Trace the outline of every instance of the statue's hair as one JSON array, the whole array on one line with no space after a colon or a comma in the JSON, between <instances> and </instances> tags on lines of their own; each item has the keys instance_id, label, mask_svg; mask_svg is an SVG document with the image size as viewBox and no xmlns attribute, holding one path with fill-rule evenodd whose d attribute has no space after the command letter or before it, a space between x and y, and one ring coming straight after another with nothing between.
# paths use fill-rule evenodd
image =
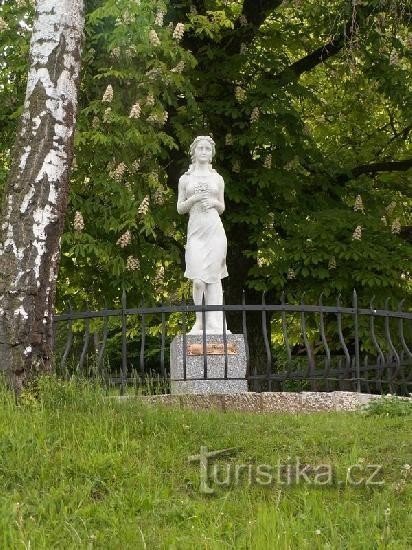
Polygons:
<instances>
[{"instance_id":1,"label":"statue's hair","mask_svg":"<svg viewBox=\"0 0 412 550\"><path fill-rule=\"evenodd\" d=\"M197 136L191 145L189 150L191 158L191 163L187 172L189 174L193 171L195 162L195 150L198 144L202 141L206 141L211 145L212 151L212 160L216 153L216 148L214 140L209 136ZM210 165L210 170L214 172L214 171L211 164Z\"/></svg>"}]
</instances>

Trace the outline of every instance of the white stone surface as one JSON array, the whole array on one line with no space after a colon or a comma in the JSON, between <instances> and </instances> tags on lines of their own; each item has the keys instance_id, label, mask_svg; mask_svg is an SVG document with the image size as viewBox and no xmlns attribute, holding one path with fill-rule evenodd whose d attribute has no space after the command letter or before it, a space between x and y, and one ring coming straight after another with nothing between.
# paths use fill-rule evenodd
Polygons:
<instances>
[{"instance_id":1,"label":"white stone surface","mask_svg":"<svg viewBox=\"0 0 412 550\"><path fill-rule=\"evenodd\" d=\"M221 305L223 301L223 295L221 279L228 276L226 264L227 242L226 236L220 216L225 210L223 178L212 168L212 160L215 153L215 144L210 136L198 136L191 145L190 151L192 162L188 170L179 180L179 190L177 208L179 214L189 214L189 218L185 256L186 262L185 276L193 281L193 300L196 305L202 305L203 296L206 305ZM207 312L206 317L206 329L209 334L223 334L223 312ZM196 316L196 322L189 334L202 334L203 324L201 311Z\"/></svg>"}]
</instances>

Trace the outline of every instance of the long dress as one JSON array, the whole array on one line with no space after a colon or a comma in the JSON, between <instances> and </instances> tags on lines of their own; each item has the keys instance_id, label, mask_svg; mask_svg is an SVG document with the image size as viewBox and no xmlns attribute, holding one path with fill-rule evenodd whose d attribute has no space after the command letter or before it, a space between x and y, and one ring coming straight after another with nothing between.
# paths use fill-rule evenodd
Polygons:
<instances>
[{"instance_id":1,"label":"long dress","mask_svg":"<svg viewBox=\"0 0 412 550\"><path fill-rule=\"evenodd\" d=\"M215 207L204 211L201 202L197 202L191 209L189 218L185 256L186 266L185 277L192 280L198 279L206 283L216 283L228 275L226 263L227 245L227 240L223 225L218 212ZM185 194L187 199L196 193L207 191L210 199L219 200L220 176L215 172L208 176L201 177L190 174L186 176Z\"/></svg>"}]
</instances>

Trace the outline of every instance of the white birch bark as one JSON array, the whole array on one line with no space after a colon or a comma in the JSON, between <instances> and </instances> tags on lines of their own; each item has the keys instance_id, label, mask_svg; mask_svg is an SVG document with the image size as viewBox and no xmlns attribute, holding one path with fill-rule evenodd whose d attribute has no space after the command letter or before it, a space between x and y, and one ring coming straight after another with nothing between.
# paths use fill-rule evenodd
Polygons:
<instances>
[{"instance_id":1,"label":"white birch bark","mask_svg":"<svg viewBox=\"0 0 412 550\"><path fill-rule=\"evenodd\" d=\"M30 49L30 65L23 114L13 153L13 163L6 186L0 229L0 370L4 371L15 390L19 392L25 382L40 371L50 369L52 342L52 315L60 247L60 238L63 228L68 192L69 173L73 155L73 142L77 104L77 94L84 20L83 0L37 0L36 13Z\"/></svg>"}]
</instances>

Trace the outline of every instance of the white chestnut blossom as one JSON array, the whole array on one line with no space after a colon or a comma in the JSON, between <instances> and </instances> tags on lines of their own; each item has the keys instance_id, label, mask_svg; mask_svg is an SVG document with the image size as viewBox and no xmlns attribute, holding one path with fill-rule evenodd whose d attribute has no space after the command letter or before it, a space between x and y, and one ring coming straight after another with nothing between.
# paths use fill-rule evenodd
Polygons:
<instances>
[{"instance_id":1,"label":"white chestnut blossom","mask_svg":"<svg viewBox=\"0 0 412 550\"><path fill-rule=\"evenodd\" d=\"M164 204L165 200L165 190L161 187L160 186L155 190L153 198L155 204L160 206Z\"/></svg>"},{"instance_id":2,"label":"white chestnut blossom","mask_svg":"<svg viewBox=\"0 0 412 550\"><path fill-rule=\"evenodd\" d=\"M149 41L152 46L159 46L161 43L156 31L153 29L149 31Z\"/></svg>"},{"instance_id":3,"label":"white chestnut blossom","mask_svg":"<svg viewBox=\"0 0 412 550\"><path fill-rule=\"evenodd\" d=\"M126 10L122 15L120 19L120 24L122 23L126 25L128 25L133 24L135 20L135 16L133 14Z\"/></svg>"},{"instance_id":4,"label":"white chestnut blossom","mask_svg":"<svg viewBox=\"0 0 412 550\"><path fill-rule=\"evenodd\" d=\"M270 154L268 154L265 158L263 166L267 169L271 169L272 165L272 155Z\"/></svg>"},{"instance_id":5,"label":"white chestnut blossom","mask_svg":"<svg viewBox=\"0 0 412 550\"><path fill-rule=\"evenodd\" d=\"M227 133L225 137L225 145L229 146L233 145L233 137L231 133Z\"/></svg>"},{"instance_id":6,"label":"white chestnut blossom","mask_svg":"<svg viewBox=\"0 0 412 550\"><path fill-rule=\"evenodd\" d=\"M118 164L116 168L109 173L110 177L114 179L115 181L120 182L122 179L126 171L126 166L124 162L122 162Z\"/></svg>"},{"instance_id":7,"label":"white chestnut blossom","mask_svg":"<svg viewBox=\"0 0 412 550\"><path fill-rule=\"evenodd\" d=\"M158 124L163 125L167 122L168 118L168 112L166 111L161 112L163 113L154 113L150 115L147 119L148 122L154 123Z\"/></svg>"},{"instance_id":8,"label":"white chestnut blossom","mask_svg":"<svg viewBox=\"0 0 412 550\"><path fill-rule=\"evenodd\" d=\"M79 233L83 231L85 227L84 220L81 212L80 211L76 211L75 213L73 225L75 231Z\"/></svg>"},{"instance_id":9,"label":"white chestnut blossom","mask_svg":"<svg viewBox=\"0 0 412 550\"><path fill-rule=\"evenodd\" d=\"M172 73L176 73L181 74L183 71L185 67L185 62L182 60L172 69L171 70Z\"/></svg>"},{"instance_id":10,"label":"white chestnut blossom","mask_svg":"<svg viewBox=\"0 0 412 550\"><path fill-rule=\"evenodd\" d=\"M359 240L359 242L362 238L362 226L360 225L358 225L355 229L352 235L352 240Z\"/></svg>"},{"instance_id":11,"label":"white chestnut blossom","mask_svg":"<svg viewBox=\"0 0 412 550\"><path fill-rule=\"evenodd\" d=\"M163 266L159 266L157 270L156 274L154 278L154 285L157 291L161 289L158 287L162 287L164 283L164 274L165 274Z\"/></svg>"},{"instance_id":12,"label":"white chestnut blossom","mask_svg":"<svg viewBox=\"0 0 412 550\"><path fill-rule=\"evenodd\" d=\"M296 276L295 271L291 268L289 268L287 274L287 279L291 280L296 278Z\"/></svg>"},{"instance_id":13,"label":"white chestnut blossom","mask_svg":"<svg viewBox=\"0 0 412 550\"><path fill-rule=\"evenodd\" d=\"M394 234L399 234L401 231L401 226L400 221L397 217L393 222L391 226L391 232Z\"/></svg>"},{"instance_id":14,"label":"white chestnut blossom","mask_svg":"<svg viewBox=\"0 0 412 550\"><path fill-rule=\"evenodd\" d=\"M390 65L397 65L399 62L399 56L397 51L393 49L390 55L389 61Z\"/></svg>"},{"instance_id":15,"label":"white chestnut blossom","mask_svg":"<svg viewBox=\"0 0 412 550\"><path fill-rule=\"evenodd\" d=\"M136 102L132 107L129 116L129 118L134 118L136 119L140 117L141 113L141 107L139 102Z\"/></svg>"},{"instance_id":16,"label":"white chestnut blossom","mask_svg":"<svg viewBox=\"0 0 412 550\"><path fill-rule=\"evenodd\" d=\"M116 245L122 247L120 248L124 248L128 246L131 242L131 238L132 238L130 230L128 230L123 234L122 234L120 238L117 240Z\"/></svg>"},{"instance_id":17,"label":"white chestnut blossom","mask_svg":"<svg viewBox=\"0 0 412 550\"><path fill-rule=\"evenodd\" d=\"M111 114L112 110L111 107L107 107L104 112L103 119L104 122L106 123L110 122Z\"/></svg>"},{"instance_id":18,"label":"white chestnut blossom","mask_svg":"<svg viewBox=\"0 0 412 550\"><path fill-rule=\"evenodd\" d=\"M0 18L0 32L1 32L8 29L9 27L6 21L1 17Z\"/></svg>"},{"instance_id":19,"label":"white chestnut blossom","mask_svg":"<svg viewBox=\"0 0 412 550\"><path fill-rule=\"evenodd\" d=\"M156 15L154 24L157 26L162 27L164 23L164 18L165 14L164 12L159 10Z\"/></svg>"},{"instance_id":20,"label":"white chestnut blossom","mask_svg":"<svg viewBox=\"0 0 412 550\"><path fill-rule=\"evenodd\" d=\"M392 201L385 209L388 214L391 214L396 207L396 202L394 201Z\"/></svg>"},{"instance_id":21,"label":"white chestnut blossom","mask_svg":"<svg viewBox=\"0 0 412 550\"><path fill-rule=\"evenodd\" d=\"M137 159L133 161L131 168L132 168L132 172L137 173L140 167L140 161L141 160Z\"/></svg>"},{"instance_id":22,"label":"white chestnut blossom","mask_svg":"<svg viewBox=\"0 0 412 550\"><path fill-rule=\"evenodd\" d=\"M146 216L149 211L150 203L150 199L148 195L146 195L143 199L141 203L138 208L138 214L142 216Z\"/></svg>"},{"instance_id":23,"label":"white chestnut blossom","mask_svg":"<svg viewBox=\"0 0 412 550\"><path fill-rule=\"evenodd\" d=\"M113 98L113 87L109 84L106 89L104 93L102 98L102 102L108 102L108 103L112 102Z\"/></svg>"},{"instance_id":24,"label":"white chestnut blossom","mask_svg":"<svg viewBox=\"0 0 412 550\"><path fill-rule=\"evenodd\" d=\"M111 51L110 55L116 59L118 59L120 57L121 51L119 47L114 47Z\"/></svg>"},{"instance_id":25,"label":"white chestnut blossom","mask_svg":"<svg viewBox=\"0 0 412 550\"><path fill-rule=\"evenodd\" d=\"M246 16L243 13L239 18L240 27L241 26L246 26L248 23Z\"/></svg>"},{"instance_id":26,"label":"white chestnut blossom","mask_svg":"<svg viewBox=\"0 0 412 550\"><path fill-rule=\"evenodd\" d=\"M149 80L153 80L152 81L162 77L162 70L158 67L156 67L146 72L145 74L148 78Z\"/></svg>"},{"instance_id":27,"label":"white chestnut blossom","mask_svg":"<svg viewBox=\"0 0 412 550\"><path fill-rule=\"evenodd\" d=\"M126 267L126 269L129 271L135 271L140 269L140 263L139 259L131 255L127 258Z\"/></svg>"},{"instance_id":28,"label":"white chestnut blossom","mask_svg":"<svg viewBox=\"0 0 412 550\"><path fill-rule=\"evenodd\" d=\"M179 41L183 38L185 30L185 25L182 23L177 23L175 28L173 32L173 38Z\"/></svg>"},{"instance_id":29,"label":"white chestnut blossom","mask_svg":"<svg viewBox=\"0 0 412 550\"><path fill-rule=\"evenodd\" d=\"M364 207L361 195L357 195L355 201L353 209L355 212L360 211L363 213L364 213Z\"/></svg>"},{"instance_id":30,"label":"white chestnut blossom","mask_svg":"<svg viewBox=\"0 0 412 550\"><path fill-rule=\"evenodd\" d=\"M250 117L250 121L252 125L253 124L255 123L259 120L260 114L260 112L259 107L255 107L252 112Z\"/></svg>"},{"instance_id":31,"label":"white chestnut blossom","mask_svg":"<svg viewBox=\"0 0 412 550\"><path fill-rule=\"evenodd\" d=\"M235 91L235 96L236 100L240 103L243 103L246 99L246 91L240 86L236 86Z\"/></svg>"}]
</instances>

